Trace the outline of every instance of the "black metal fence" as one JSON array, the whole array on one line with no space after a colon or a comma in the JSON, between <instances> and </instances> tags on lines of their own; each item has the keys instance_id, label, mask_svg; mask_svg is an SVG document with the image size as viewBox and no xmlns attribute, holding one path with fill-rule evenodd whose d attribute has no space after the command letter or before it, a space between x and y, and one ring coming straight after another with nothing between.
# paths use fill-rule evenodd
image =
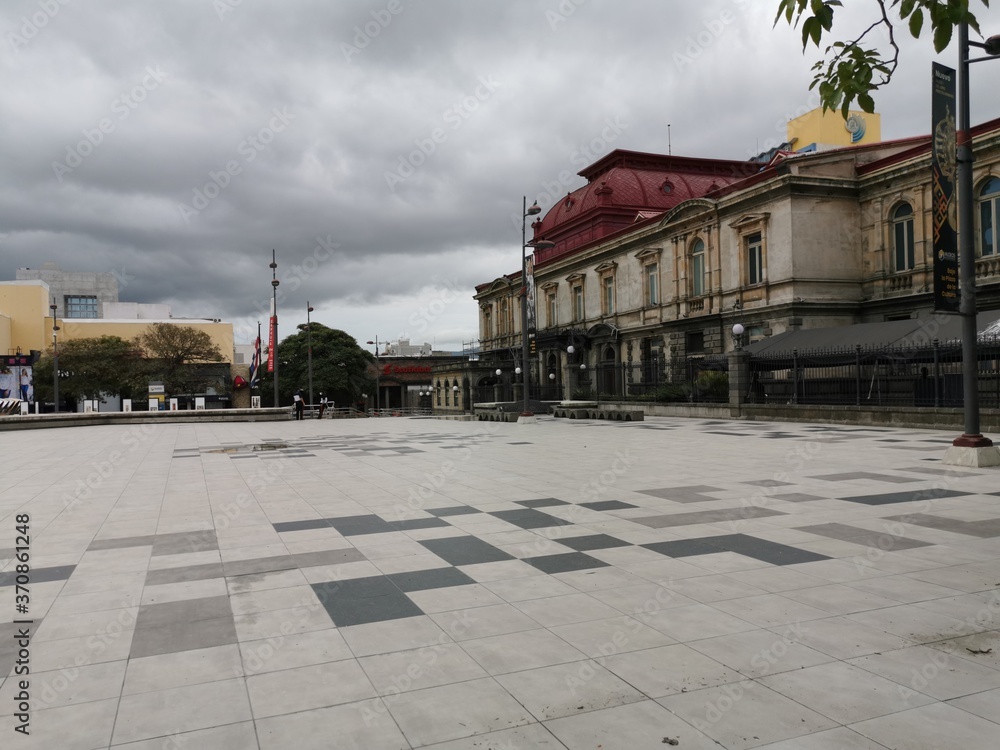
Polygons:
<instances>
[{"instance_id":1,"label":"black metal fence","mask_svg":"<svg viewBox=\"0 0 1000 750\"><path fill-rule=\"evenodd\" d=\"M651 360L647 362L601 363L592 367L581 368L572 364L568 369L569 383L562 381L562 374L543 383L530 383L530 399L541 401L560 401L565 399L607 401L680 402L725 403L729 400L728 381L728 358L723 355L710 355ZM524 398L519 379L512 383L504 378L475 386L472 395L474 403L519 401Z\"/></svg>"},{"instance_id":2,"label":"black metal fence","mask_svg":"<svg viewBox=\"0 0 1000 750\"><path fill-rule=\"evenodd\" d=\"M927 346L899 346L857 347L845 349L819 349L772 355L765 353L753 355L750 361L750 379L745 399L749 403L764 403L877 406L958 407L963 405L962 350L959 342L935 343ZM978 348L978 378L981 408L1000 408L1000 338L980 340Z\"/></svg>"},{"instance_id":3,"label":"black metal fence","mask_svg":"<svg viewBox=\"0 0 1000 750\"><path fill-rule=\"evenodd\" d=\"M657 402L726 403L729 399L728 373L729 361L725 355L676 357L660 359L655 358L645 362L598 363L584 386L594 400Z\"/></svg>"},{"instance_id":4,"label":"black metal fence","mask_svg":"<svg viewBox=\"0 0 1000 750\"><path fill-rule=\"evenodd\" d=\"M752 354L749 361L749 381L743 401L753 404L801 404L871 406L962 407L963 401L962 351L959 341L913 346L876 346ZM584 367L574 364L545 383L531 383L530 399L541 401L579 400L648 402L729 403L729 355L692 355L626 363L602 362ZM980 407L1000 409L1000 337L980 339L978 346L978 378ZM516 402L525 398L518 377L513 383L504 377L476 386L470 394L473 402Z\"/></svg>"}]
</instances>

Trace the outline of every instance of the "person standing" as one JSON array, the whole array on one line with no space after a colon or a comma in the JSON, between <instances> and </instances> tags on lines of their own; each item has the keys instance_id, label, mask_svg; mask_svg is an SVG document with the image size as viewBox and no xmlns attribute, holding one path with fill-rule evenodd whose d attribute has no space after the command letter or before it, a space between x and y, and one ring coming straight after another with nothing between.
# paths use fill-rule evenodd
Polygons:
<instances>
[{"instance_id":1,"label":"person standing","mask_svg":"<svg viewBox=\"0 0 1000 750\"><path fill-rule=\"evenodd\" d=\"M325 409L327 405L327 400L324 394L321 392L319 403L319 414L318 418L322 420Z\"/></svg>"},{"instance_id":2,"label":"person standing","mask_svg":"<svg viewBox=\"0 0 1000 750\"><path fill-rule=\"evenodd\" d=\"M28 368L22 367L20 371L20 386L21 400L26 401L30 401L31 380Z\"/></svg>"},{"instance_id":3,"label":"person standing","mask_svg":"<svg viewBox=\"0 0 1000 750\"><path fill-rule=\"evenodd\" d=\"M304 409L304 402L302 396L301 391L297 391L293 396L295 415L295 419L299 420L303 419Z\"/></svg>"}]
</instances>

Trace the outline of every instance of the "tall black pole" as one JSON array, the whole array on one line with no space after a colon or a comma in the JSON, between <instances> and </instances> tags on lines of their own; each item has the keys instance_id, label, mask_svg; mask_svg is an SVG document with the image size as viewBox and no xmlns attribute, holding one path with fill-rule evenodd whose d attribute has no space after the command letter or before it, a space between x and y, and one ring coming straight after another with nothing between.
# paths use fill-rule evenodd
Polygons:
<instances>
[{"instance_id":1,"label":"tall black pole","mask_svg":"<svg viewBox=\"0 0 1000 750\"><path fill-rule=\"evenodd\" d=\"M521 308L522 355L521 359L523 402L522 416L531 416L532 414L529 408L529 374L528 361L529 353L528 330L528 312L527 308L528 298L528 280L526 272L526 219L528 215L526 196L524 196L522 210L522 270L521 279L522 283Z\"/></svg>"},{"instance_id":2,"label":"tall black pole","mask_svg":"<svg viewBox=\"0 0 1000 750\"><path fill-rule=\"evenodd\" d=\"M276 254L274 249L272 249L272 263L269 265L272 270L272 286L273 292L272 317L271 324L273 332L271 336L273 343L273 350L272 354L273 372L274 408L279 407L279 372L278 349L278 333L276 292L280 282L276 277Z\"/></svg>"},{"instance_id":3,"label":"tall black pole","mask_svg":"<svg viewBox=\"0 0 1000 750\"><path fill-rule=\"evenodd\" d=\"M313 382L312 359L311 324L310 314L314 309L307 300L307 338L308 360L308 380L309 396L310 416L313 406Z\"/></svg>"},{"instance_id":4,"label":"tall black pole","mask_svg":"<svg viewBox=\"0 0 1000 750\"><path fill-rule=\"evenodd\" d=\"M376 336L374 341L369 340L366 344L374 345L375 349L374 348L376 363L376 415L377 417L380 410L380 376L379 353L379 346L378 337Z\"/></svg>"},{"instance_id":5,"label":"tall black pole","mask_svg":"<svg viewBox=\"0 0 1000 750\"><path fill-rule=\"evenodd\" d=\"M976 281L974 231L973 160L969 75L970 59L969 28L967 21L959 24L959 46L957 164L959 269L961 298L963 375L964 434L952 442L954 446L977 448L992 446L993 442L981 434L979 409Z\"/></svg>"},{"instance_id":6,"label":"tall black pole","mask_svg":"<svg viewBox=\"0 0 1000 750\"><path fill-rule=\"evenodd\" d=\"M54 413L59 413L59 380L58 357L57 332L60 330L58 325L56 316L57 306L55 303L55 298L53 298L53 304L50 305L53 320L52 325L53 347L53 375L54 397Z\"/></svg>"}]
</instances>

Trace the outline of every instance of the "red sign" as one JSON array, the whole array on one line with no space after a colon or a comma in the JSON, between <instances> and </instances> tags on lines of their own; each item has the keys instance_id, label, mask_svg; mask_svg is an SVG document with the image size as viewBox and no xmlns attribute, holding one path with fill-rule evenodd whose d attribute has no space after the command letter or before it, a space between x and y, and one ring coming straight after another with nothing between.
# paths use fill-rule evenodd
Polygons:
<instances>
[{"instance_id":1,"label":"red sign","mask_svg":"<svg viewBox=\"0 0 1000 750\"><path fill-rule=\"evenodd\" d=\"M274 358L276 347L276 341L277 315L272 315L270 321L270 328L267 366L268 372L274 372Z\"/></svg>"},{"instance_id":2,"label":"red sign","mask_svg":"<svg viewBox=\"0 0 1000 750\"><path fill-rule=\"evenodd\" d=\"M400 366L391 364L386 364L383 369L383 375L406 374L431 374L431 366L413 365Z\"/></svg>"}]
</instances>

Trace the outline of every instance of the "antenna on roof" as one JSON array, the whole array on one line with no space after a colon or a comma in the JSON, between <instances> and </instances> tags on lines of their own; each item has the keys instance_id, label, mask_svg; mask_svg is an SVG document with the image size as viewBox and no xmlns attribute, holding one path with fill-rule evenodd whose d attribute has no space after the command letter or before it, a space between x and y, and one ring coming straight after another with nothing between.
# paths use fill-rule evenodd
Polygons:
<instances>
[{"instance_id":1,"label":"antenna on roof","mask_svg":"<svg viewBox=\"0 0 1000 750\"><path fill-rule=\"evenodd\" d=\"M672 155L671 135L670 131L671 127L670 123L667 124L668 136L668 155Z\"/></svg>"}]
</instances>

